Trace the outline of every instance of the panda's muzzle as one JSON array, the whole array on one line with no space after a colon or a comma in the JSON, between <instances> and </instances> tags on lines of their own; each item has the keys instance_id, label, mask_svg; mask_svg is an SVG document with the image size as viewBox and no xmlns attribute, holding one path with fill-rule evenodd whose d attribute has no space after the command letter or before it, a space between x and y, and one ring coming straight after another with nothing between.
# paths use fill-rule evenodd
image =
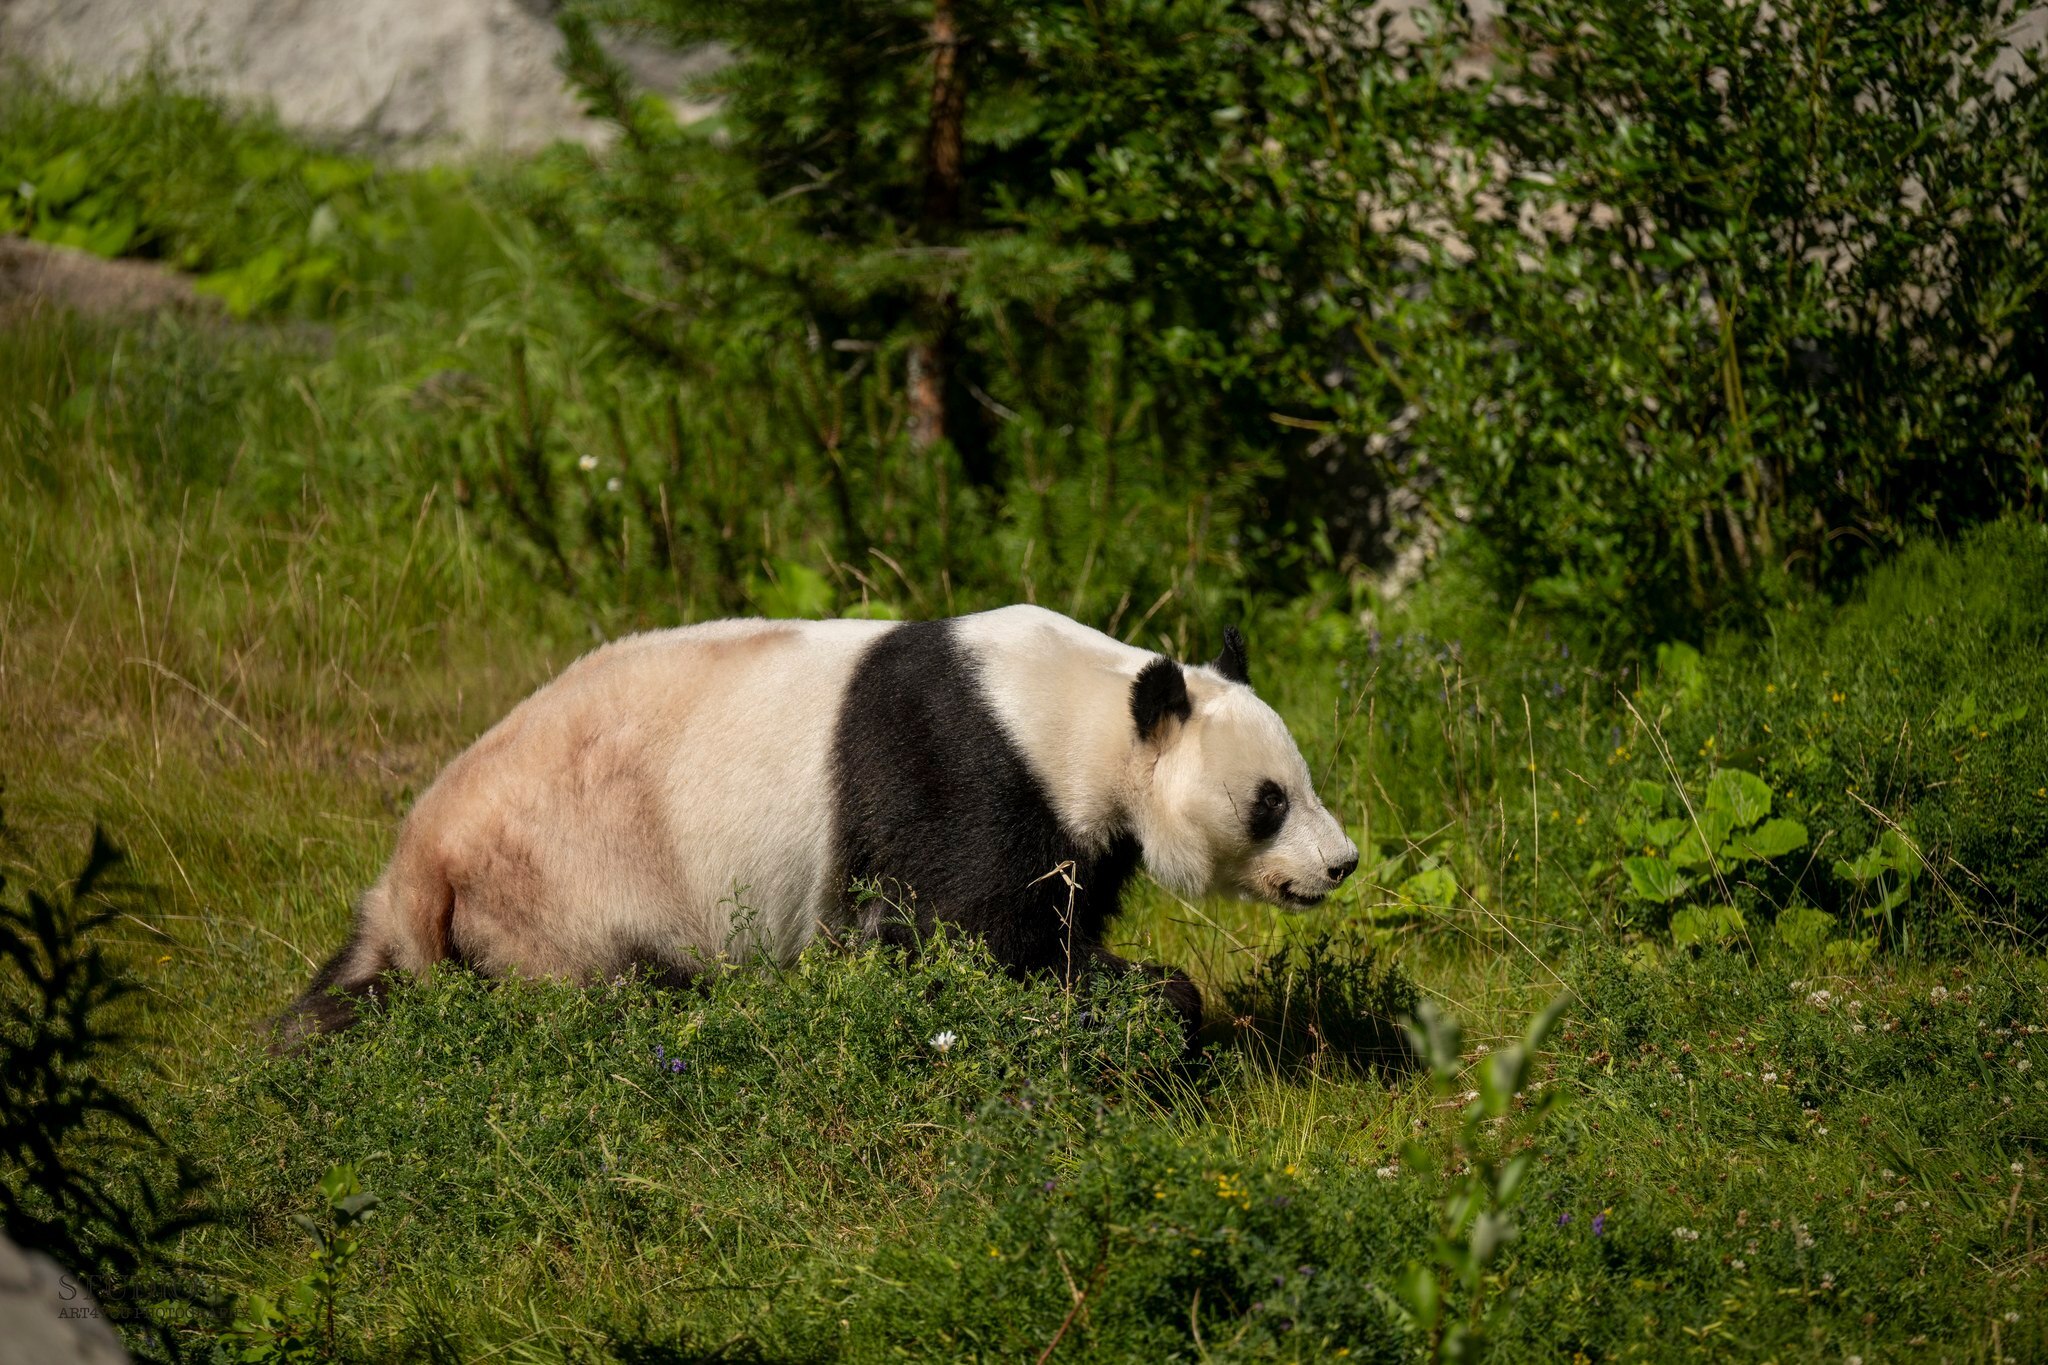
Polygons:
<instances>
[{"instance_id":1,"label":"panda's muzzle","mask_svg":"<svg viewBox=\"0 0 2048 1365\"><path fill-rule=\"evenodd\" d=\"M1320 903L1326 898L1327 892L1319 892L1311 894L1304 894L1296 890L1292 883L1283 883L1278 889L1280 899L1288 905L1301 908L1310 908Z\"/></svg>"}]
</instances>

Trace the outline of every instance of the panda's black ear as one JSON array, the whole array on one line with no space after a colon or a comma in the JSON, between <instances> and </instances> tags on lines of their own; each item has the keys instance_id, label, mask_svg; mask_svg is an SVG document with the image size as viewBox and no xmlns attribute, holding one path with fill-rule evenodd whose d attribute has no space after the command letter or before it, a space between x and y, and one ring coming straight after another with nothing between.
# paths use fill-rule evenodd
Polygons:
<instances>
[{"instance_id":1,"label":"panda's black ear","mask_svg":"<svg viewBox=\"0 0 2048 1365\"><path fill-rule=\"evenodd\" d=\"M1177 663L1162 656L1152 660L1137 676L1131 689L1131 709L1139 736L1145 741L1156 738L1170 716L1185 721L1193 714L1184 672Z\"/></svg>"},{"instance_id":2,"label":"panda's black ear","mask_svg":"<svg viewBox=\"0 0 2048 1365\"><path fill-rule=\"evenodd\" d=\"M1216 672L1229 681L1248 685L1250 681L1246 641L1236 626L1228 626L1224 629L1222 650L1210 665Z\"/></svg>"}]
</instances>

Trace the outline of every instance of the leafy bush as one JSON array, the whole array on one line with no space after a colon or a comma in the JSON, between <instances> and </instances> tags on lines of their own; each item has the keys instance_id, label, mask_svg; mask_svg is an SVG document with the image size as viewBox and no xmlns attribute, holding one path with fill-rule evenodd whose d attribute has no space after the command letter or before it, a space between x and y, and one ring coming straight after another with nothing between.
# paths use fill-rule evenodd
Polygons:
<instances>
[{"instance_id":1,"label":"leafy bush","mask_svg":"<svg viewBox=\"0 0 2048 1365\"><path fill-rule=\"evenodd\" d=\"M136 1037L123 1002L136 991L95 936L111 922L140 908L137 893L116 874L124 856L95 828L89 853L75 880L56 898L29 888L22 906L0 901L0 1126L0 1230L15 1244L45 1253L94 1291L103 1308L155 1349L176 1351L176 1339L160 1332L162 1314L195 1296L175 1275L177 1239L209 1218L199 1195L204 1183L197 1166L169 1146L136 1100L108 1080L116 1059Z\"/></svg>"},{"instance_id":2,"label":"leafy bush","mask_svg":"<svg viewBox=\"0 0 2048 1365\"><path fill-rule=\"evenodd\" d=\"M0 230L103 255L148 257L200 275L197 287L220 298L237 318L285 309L331 313L375 283L400 282L402 292L437 289L434 271L446 264L418 251L435 234L418 231L422 213L460 220L464 207L446 193L455 180L444 173L404 176L381 171L371 161L312 146L263 113L231 112L220 98L187 88L161 70L147 68L98 97L74 94L17 67L0 76Z\"/></svg>"}]
</instances>

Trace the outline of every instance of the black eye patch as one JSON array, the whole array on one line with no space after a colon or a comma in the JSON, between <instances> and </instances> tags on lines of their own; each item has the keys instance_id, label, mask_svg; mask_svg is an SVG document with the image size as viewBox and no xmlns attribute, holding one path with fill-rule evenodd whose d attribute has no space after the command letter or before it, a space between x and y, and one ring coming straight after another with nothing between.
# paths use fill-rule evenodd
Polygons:
<instances>
[{"instance_id":1,"label":"black eye patch","mask_svg":"<svg viewBox=\"0 0 2048 1365\"><path fill-rule=\"evenodd\" d=\"M1251 838L1256 841L1270 839L1279 832L1287 817L1289 806L1288 797L1279 784L1269 779L1262 782L1254 798L1248 820L1248 827Z\"/></svg>"}]
</instances>

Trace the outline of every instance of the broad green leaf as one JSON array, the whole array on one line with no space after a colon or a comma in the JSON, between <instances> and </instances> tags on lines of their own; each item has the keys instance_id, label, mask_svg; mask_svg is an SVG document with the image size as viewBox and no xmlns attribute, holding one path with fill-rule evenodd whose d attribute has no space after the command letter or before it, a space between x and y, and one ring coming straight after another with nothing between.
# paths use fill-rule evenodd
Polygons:
<instances>
[{"instance_id":1,"label":"broad green leaf","mask_svg":"<svg viewBox=\"0 0 2048 1365\"><path fill-rule=\"evenodd\" d=\"M1623 866L1635 894L1642 899L1662 904L1675 900L1691 886L1691 882L1679 873L1668 860L1646 857L1631 857L1623 860Z\"/></svg>"},{"instance_id":2,"label":"broad green leaf","mask_svg":"<svg viewBox=\"0 0 2048 1365\"><path fill-rule=\"evenodd\" d=\"M1700 831L1696 828L1688 831L1670 852L1669 860L1674 867L1687 868L1703 865L1709 862L1708 849Z\"/></svg>"},{"instance_id":3,"label":"broad green leaf","mask_svg":"<svg viewBox=\"0 0 2048 1365\"><path fill-rule=\"evenodd\" d=\"M1453 875L1446 868L1434 867L1421 871L1404 881L1398 889L1400 895L1421 904L1444 908L1455 905L1458 894L1458 885Z\"/></svg>"},{"instance_id":4,"label":"broad green leaf","mask_svg":"<svg viewBox=\"0 0 2048 1365\"><path fill-rule=\"evenodd\" d=\"M1835 921L1834 916L1811 906L1792 905L1778 915L1775 925L1777 936L1787 947L1800 952L1810 952L1819 948L1825 941Z\"/></svg>"},{"instance_id":5,"label":"broad green leaf","mask_svg":"<svg viewBox=\"0 0 2048 1365\"><path fill-rule=\"evenodd\" d=\"M1735 828L1744 828L1769 815L1772 804L1772 790L1762 779L1750 773L1734 769L1723 769L1715 773L1709 784L1707 799L1707 808L1728 813Z\"/></svg>"},{"instance_id":6,"label":"broad green leaf","mask_svg":"<svg viewBox=\"0 0 2048 1365\"><path fill-rule=\"evenodd\" d=\"M1877 939L1873 936L1854 939L1835 939L1828 942L1824 950L1824 959L1845 970L1858 970L1867 962L1877 946Z\"/></svg>"},{"instance_id":7,"label":"broad green leaf","mask_svg":"<svg viewBox=\"0 0 2048 1365\"><path fill-rule=\"evenodd\" d=\"M1889 914L1903 904L1909 892L1909 887L1901 882L1876 902L1864 908L1862 914L1864 918L1872 918Z\"/></svg>"},{"instance_id":8,"label":"broad green leaf","mask_svg":"<svg viewBox=\"0 0 2048 1365\"><path fill-rule=\"evenodd\" d=\"M1689 827L1687 822L1677 817L1670 817L1651 822L1644 831L1644 838L1651 844L1660 848L1667 847L1680 837Z\"/></svg>"},{"instance_id":9,"label":"broad green leaf","mask_svg":"<svg viewBox=\"0 0 2048 1365\"><path fill-rule=\"evenodd\" d=\"M1703 658L1692 646L1679 642L1660 644L1656 649L1656 663L1659 682L1671 689L1677 700L1688 702L1697 701L1706 693L1708 680Z\"/></svg>"},{"instance_id":10,"label":"broad green leaf","mask_svg":"<svg viewBox=\"0 0 2048 1365\"><path fill-rule=\"evenodd\" d=\"M773 618L821 618L833 612L834 595L828 581L815 569L798 561L783 559L774 562L771 576L750 581L748 593L763 615Z\"/></svg>"},{"instance_id":11,"label":"broad green leaf","mask_svg":"<svg viewBox=\"0 0 2048 1365\"><path fill-rule=\"evenodd\" d=\"M44 163L33 180L36 201L45 212L64 207L81 196L91 182L92 168L91 162L83 151L74 149L59 154Z\"/></svg>"},{"instance_id":12,"label":"broad green leaf","mask_svg":"<svg viewBox=\"0 0 2048 1365\"><path fill-rule=\"evenodd\" d=\"M1805 846L1808 841L1808 833L1804 825L1794 820L1780 817L1768 820L1751 832L1735 836L1730 842L1738 857L1767 859L1783 856Z\"/></svg>"},{"instance_id":13,"label":"broad green leaf","mask_svg":"<svg viewBox=\"0 0 2048 1365\"><path fill-rule=\"evenodd\" d=\"M1920 856L1908 838L1895 829L1887 828L1880 837L1877 847L1891 868L1904 878L1909 879L1917 875L1923 864Z\"/></svg>"},{"instance_id":14,"label":"broad green leaf","mask_svg":"<svg viewBox=\"0 0 2048 1365\"><path fill-rule=\"evenodd\" d=\"M1729 904L1701 907L1690 907L1674 912L1670 925L1673 941L1677 946L1724 941L1740 934L1744 929L1744 920L1739 910Z\"/></svg>"},{"instance_id":15,"label":"broad green leaf","mask_svg":"<svg viewBox=\"0 0 2048 1365\"><path fill-rule=\"evenodd\" d=\"M1628 785L1629 795L1653 812L1659 812L1662 808L1665 790L1662 784L1644 779L1632 779Z\"/></svg>"}]
</instances>

